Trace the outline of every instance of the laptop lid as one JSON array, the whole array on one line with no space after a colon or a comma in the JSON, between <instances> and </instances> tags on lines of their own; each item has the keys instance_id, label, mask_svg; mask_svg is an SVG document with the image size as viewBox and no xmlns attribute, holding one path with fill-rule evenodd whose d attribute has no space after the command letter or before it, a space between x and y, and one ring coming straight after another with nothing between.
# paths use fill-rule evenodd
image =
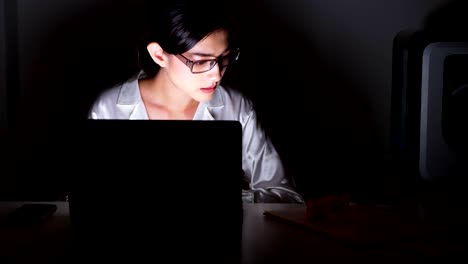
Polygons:
<instances>
[{"instance_id":1,"label":"laptop lid","mask_svg":"<svg viewBox=\"0 0 468 264\"><path fill-rule=\"evenodd\" d=\"M149 120L87 120L82 129L76 142L70 184L70 212L72 225L77 243L76 248L82 257L92 252L106 258L112 257L116 259L132 256L160 257L169 255L178 260L202 260L206 262L219 262L219 257L235 260L240 247L242 216L241 182L242 170L242 127L238 121L215 121ZM102 245L111 245L112 251L103 251ZM182 250L185 254L171 254Z\"/></svg>"}]
</instances>

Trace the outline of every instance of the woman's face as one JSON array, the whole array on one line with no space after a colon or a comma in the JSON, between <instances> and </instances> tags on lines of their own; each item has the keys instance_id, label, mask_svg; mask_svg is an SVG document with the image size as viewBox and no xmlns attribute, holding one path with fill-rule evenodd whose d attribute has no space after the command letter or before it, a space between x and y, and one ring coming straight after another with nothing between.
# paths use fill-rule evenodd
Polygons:
<instances>
[{"instance_id":1,"label":"woman's face","mask_svg":"<svg viewBox=\"0 0 468 264\"><path fill-rule=\"evenodd\" d=\"M199 42L191 49L181 55L168 55L168 63L165 70L169 80L175 88L181 90L194 100L201 102L208 101L212 98L213 94L223 75L226 68L221 70L218 63L210 70L200 73L192 73L191 69L186 65L187 59L192 61L209 60L214 59L229 54L227 36L227 32L223 30L219 30L210 34ZM198 69L204 68L204 64L209 66L210 62L200 62L193 66L195 71Z\"/></svg>"}]
</instances>

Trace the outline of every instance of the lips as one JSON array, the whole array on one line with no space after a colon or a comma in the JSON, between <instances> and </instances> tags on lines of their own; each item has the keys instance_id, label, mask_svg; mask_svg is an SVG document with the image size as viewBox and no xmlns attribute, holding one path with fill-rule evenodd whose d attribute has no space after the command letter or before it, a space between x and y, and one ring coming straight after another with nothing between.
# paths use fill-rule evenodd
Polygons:
<instances>
[{"instance_id":1,"label":"lips","mask_svg":"<svg viewBox=\"0 0 468 264\"><path fill-rule=\"evenodd\" d=\"M202 88L199 89L202 91L208 93L212 92L216 89L216 85L213 85L213 86Z\"/></svg>"}]
</instances>

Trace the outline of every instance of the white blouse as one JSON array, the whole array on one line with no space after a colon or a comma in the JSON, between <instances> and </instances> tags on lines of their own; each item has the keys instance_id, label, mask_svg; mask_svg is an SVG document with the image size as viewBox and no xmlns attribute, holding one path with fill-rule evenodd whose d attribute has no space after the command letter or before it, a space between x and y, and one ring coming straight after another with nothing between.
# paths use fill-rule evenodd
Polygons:
<instances>
[{"instance_id":1,"label":"white blouse","mask_svg":"<svg viewBox=\"0 0 468 264\"><path fill-rule=\"evenodd\" d=\"M286 177L280 157L272 144L258 124L256 114L250 101L235 90L229 90L219 85L215 91L212 99L208 102L200 102L193 119L198 120L235 120L241 123L243 130L243 159L242 164L245 180L249 184L249 189L243 191L243 202L280 202L303 203L303 199L295 190L295 184L292 178ZM149 119L148 115L141 97L138 81L143 75L137 74L126 82L106 90L99 95L89 112L89 119Z\"/></svg>"}]
</instances>

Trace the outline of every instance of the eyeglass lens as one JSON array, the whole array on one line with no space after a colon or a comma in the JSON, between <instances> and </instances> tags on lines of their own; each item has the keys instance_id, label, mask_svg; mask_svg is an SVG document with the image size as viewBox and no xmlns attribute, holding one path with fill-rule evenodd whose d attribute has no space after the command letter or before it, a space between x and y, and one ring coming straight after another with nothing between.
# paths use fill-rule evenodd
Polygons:
<instances>
[{"instance_id":1,"label":"eyeglass lens","mask_svg":"<svg viewBox=\"0 0 468 264\"><path fill-rule=\"evenodd\" d=\"M203 72L211 70L218 62L222 68L224 68L228 66L237 60L239 56L239 51L237 50L225 56L218 58L219 59L207 60L195 61L192 66L192 72L196 73L199 72Z\"/></svg>"}]
</instances>

